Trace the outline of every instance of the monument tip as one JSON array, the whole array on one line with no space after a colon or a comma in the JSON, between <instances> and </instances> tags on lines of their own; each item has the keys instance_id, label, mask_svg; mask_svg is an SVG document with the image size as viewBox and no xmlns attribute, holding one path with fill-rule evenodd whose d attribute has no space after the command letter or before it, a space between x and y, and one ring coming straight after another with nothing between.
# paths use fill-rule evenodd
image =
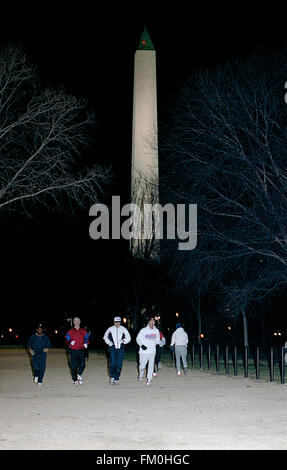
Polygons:
<instances>
[{"instance_id":1,"label":"monument tip","mask_svg":"<svg viewBox=\"0 0 287 470\"><path fill-rule=\"evenodd\" d=\"M151 39L146 26L145 24L143 32L141 36L138 48L138 50L155 50Z\"/></svg>"}]
</instances>

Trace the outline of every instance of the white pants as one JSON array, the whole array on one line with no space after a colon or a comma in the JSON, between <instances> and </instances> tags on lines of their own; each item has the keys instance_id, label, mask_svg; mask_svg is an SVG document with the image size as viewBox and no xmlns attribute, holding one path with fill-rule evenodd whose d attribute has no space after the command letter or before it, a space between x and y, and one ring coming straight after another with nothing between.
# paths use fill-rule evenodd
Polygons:
<instances>
[{"instance_id":1,"label":"white pants","mask_svg":"<svg viewBox=\"0 0 287 470\"><path fill-rule=\"evenodd\" d=\"M141 352L139 354L140 363L139 361L139 376L143 378L145 368L148 362L147 380L149 381L152 379L152 375L154 371L155 352L151 353L147 353Z\"/></svg>"}]
</instances>

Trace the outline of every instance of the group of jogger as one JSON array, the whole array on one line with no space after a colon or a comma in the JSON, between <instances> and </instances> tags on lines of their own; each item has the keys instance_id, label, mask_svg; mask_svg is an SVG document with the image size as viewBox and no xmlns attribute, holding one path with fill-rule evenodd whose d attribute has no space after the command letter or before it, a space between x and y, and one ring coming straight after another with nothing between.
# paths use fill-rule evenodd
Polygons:
<instances>
[{"instance_id":1,"label":"group of jogger","mask_svg":"<svg viewBox=\"0 0 287 470\"><path fill-rule=\"evenodd\" d=\"M150 385L152 378L156 376L161 367L161 355L162 349L166 342L165 338L161 331L155 326L155 321L154 317L150 317L146 326L141 329L137 335L136 340L139 350L138 380L142 382L146 371L146 384ZM110 373L110 385L116 385L119 383L123 362L125 350L125 345L131 341L131 337L129 331L121 323L121 317L116 316L114 319L114 324L106 330L103 339L108 347L110 363L109 365ZM75 387L83 384L83 379L82 375L85 368L85 354L89 345L89 334L86 329L81 327L81 319L76 316L73 319L73 327L69 329L65 337L68 347L70 359L70 365L73 384ZM34 382L41 387L46 367L46 355L51 345L50 339L44 332L42 325L38 325L36 329L36 333L31 336L28 341L28 351L31 355L32 359ZM171 337L170 349L174 351L177 374L181 376L181 360L185 376L187 373L187 352L188 336L180 323L176 323L176 328Z\"/></svg>"}]
</instances>

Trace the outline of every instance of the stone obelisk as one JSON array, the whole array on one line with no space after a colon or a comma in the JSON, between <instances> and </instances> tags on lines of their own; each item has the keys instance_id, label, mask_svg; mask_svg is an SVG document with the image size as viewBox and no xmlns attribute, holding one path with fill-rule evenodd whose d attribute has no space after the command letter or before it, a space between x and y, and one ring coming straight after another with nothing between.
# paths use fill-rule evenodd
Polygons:
<instances>
[{"instance_id":1,"label":"stone obelisk","mask_svg":"<svg viewBox=\"0 0 287 470\"><path fill-rule=\"evenodd\" d=\"M133 223L134 231L137 235L131 241L131 251L135 256L144 257L157 257L159 253L159 241L154 238L154 227L152 228L146 223L143 228L143 207L147 204L154 204L158 203L158 140L157 117L157 94L156 71L156 53L148 31L145 27L139 42L138 48L135 53L134 68L133 122L132 139L132 162L131 185L131 201L142 209L141 216L134 214L133 219Z\"/></svg>"}]
</instances>

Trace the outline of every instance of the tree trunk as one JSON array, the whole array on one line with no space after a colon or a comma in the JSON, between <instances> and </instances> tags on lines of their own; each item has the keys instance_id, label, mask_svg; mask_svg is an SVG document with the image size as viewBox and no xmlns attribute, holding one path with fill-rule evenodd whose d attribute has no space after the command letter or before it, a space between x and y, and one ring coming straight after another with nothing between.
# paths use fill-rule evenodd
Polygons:
<instances>
[{"instance_id":1,"label":"tree trunk","mask_svg":"<svg viewBox=\"0 0 287 470\"><path fill-rule=\"evenodd\" d=\"M266 303L263 303L263 305L261 305L260 313L261 321L261 339L262 347L265 351L266 341L266 319L267 307Z\"/></svg>"},{"instance_id":2,"label":"tree trunk","mask_svg":"<svg viewBox=\"0 0 287 470\"><path fill-rule=\"evenodd\" d=\"M244 343L244 347L248 347L248 328L247 317L245 308L243 309L242 307L241 311L243 322L243 327Z\"/></svg>"},{"instance_id":3,"label":"tree trunk","mask_svg":"<svg viewBox=\"0 0 287 470\"><path fill-rule=\"evenodd\" d=\"M201 336L200 336L202 332L202 327L201 310L201 298L200 291L198 288L198 303L197 308L198 326L198 343L200 346L201 342Z\"/></svg>"}]
</instances>

